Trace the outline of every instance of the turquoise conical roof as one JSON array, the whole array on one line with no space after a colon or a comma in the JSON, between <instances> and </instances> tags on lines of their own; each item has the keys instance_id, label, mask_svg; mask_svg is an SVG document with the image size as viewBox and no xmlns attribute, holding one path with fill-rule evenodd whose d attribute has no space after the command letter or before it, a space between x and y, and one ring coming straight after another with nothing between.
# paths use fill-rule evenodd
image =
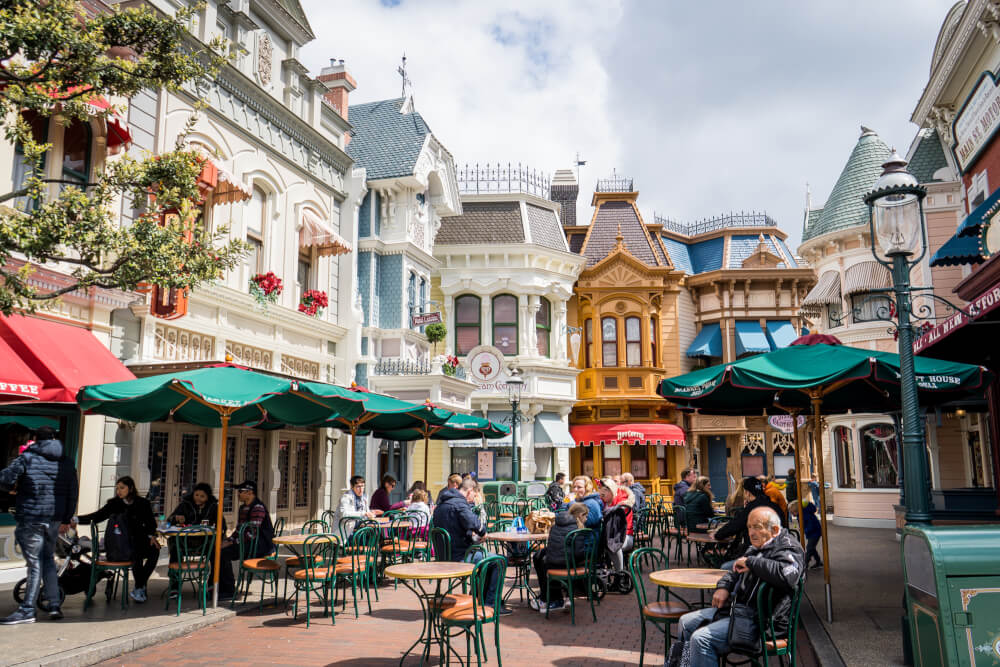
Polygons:
<instances>
[{"instance_id":1,"label":"turquoise conical roof","mask_svg":"<svg viewBox=\"0 0 1000 667\"><path fill-rule=\"evenodd\" d=\"M862 126L862 132L829 197L818 216L811 216L803 233L803 242L834 231L868 223L868 209L863 200L864 195L871 190L882 171L881 165L889 158L891 151L875 132Z\"/></svg>"}]
</instances>

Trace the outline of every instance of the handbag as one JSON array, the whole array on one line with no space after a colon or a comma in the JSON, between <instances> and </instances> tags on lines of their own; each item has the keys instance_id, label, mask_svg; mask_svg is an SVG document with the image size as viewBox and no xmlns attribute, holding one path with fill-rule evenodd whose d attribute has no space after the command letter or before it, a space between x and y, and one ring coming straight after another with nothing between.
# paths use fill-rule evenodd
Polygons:
<instances>
[{"instance_id":1,"label":"handbag","mask_svg":"<svg viewBox=\"0 0 1000 667\"><path fill-rule=\"evenodd\" d=\"M760 582L758 580L748 597L746 603L737 602L735 596L730 611L730 621L727 636L727 652L732 652L751 655L759 653L761 648L756 609L751 602ZM739 584L734 590L739 590Z\"/></svg>"}]
</instances>

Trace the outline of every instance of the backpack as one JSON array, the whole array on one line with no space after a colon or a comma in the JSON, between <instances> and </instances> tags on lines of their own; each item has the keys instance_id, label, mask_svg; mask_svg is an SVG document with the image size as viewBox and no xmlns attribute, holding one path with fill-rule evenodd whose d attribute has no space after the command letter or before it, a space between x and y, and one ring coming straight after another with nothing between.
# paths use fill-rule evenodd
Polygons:
<instances>
[{"instance_id":1,"label":"backpack","mask_svg":"<svg viewBox=\"0 0 1000 667\"><path fill-rule=\"evenodd\" d=\"M127 526L127 516L124 512L111 516L108 520L104 537L104 544L107 560L114 562L127 562L132 560L133 551Z\"/></svg>"}]
</instances>

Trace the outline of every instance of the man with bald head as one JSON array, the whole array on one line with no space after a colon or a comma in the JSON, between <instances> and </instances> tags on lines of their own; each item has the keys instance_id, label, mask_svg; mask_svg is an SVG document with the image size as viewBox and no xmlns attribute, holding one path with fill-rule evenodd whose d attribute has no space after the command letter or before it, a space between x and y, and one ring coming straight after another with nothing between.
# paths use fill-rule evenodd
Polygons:
<instances>
[{"instance_id":1,"label":"man with bald head","mask_svg":"<svg viewBox=\"0 0 1000 667\"><path fill-rule=\"evenodd\" d=\"M751 545L743 556L734 562L733 569L718 582L710 608L689 612L680 618L681 640L692 642L691 667L717 667L720 654L726 649L729 624L729 610L734 602L746 604L755 609L761 583L778 592L774 602L774 627L778 637L784 637L787 632L792 599L795 589L805 572L803 551L800 545L783 527L778 513L771 507L763 506L752 509L747 519L747 528Z\"/></svg>"}]
</instances>

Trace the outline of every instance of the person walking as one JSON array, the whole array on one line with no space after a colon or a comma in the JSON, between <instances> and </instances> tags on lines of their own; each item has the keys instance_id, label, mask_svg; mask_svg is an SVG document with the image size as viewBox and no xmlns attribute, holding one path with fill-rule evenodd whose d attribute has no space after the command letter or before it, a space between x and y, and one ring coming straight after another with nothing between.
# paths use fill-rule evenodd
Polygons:
<instances>
[{"instance_id":1,"label":"person walking","mask_svg":"<svg viewBox=\"0 0 1000 667\"><path fill-rule=\"evenodd\" d=\"M822 560L818 553L817 548L819 542L822 537L822 529L820 521L817 515L817 506L806 499L801 500L802 507L803 527L806 538L806 547L805 560L807 568L811 560L815 560L815 564L810 567L817 568L824 566Z\"/></svg>"},{"instance_id":2,"label":"person walking","mask_svg":"<svg viewBox=\"0 0 1000 667\"><path fill-rule=\"evenodd\" d=\"M78 482L75 467L64 455L63 445L51 427L42 427L36 431L36 440L0 472L0 493L15 494L15 538L25 560L27 568L27 582L22 603L16 611L0 620L0 625L11 625L35 622L35 605L43 580L51 620L60 620L62 616L57 568L54 559L54 551L59 532L67 526L76 510L78 494Z\"/></svg>"},{"instance_id":3,"label":"person walking","mask_svg":"<svg viewBox=\"0 0 1000 667\"><path fill-rule=\"evenodd\" d=\"M130 593L130 597L137 603L147 602L146 585L157 564L160 548L156 535L157 524L150 501L146 498L139 496L134 480L129 476L123 476L116 481L115 495L108 499L103 507L95 512L79 516L73 521L73 525L82 524L98 523L119 515L125 515L125 524L132 552L132 569L135 587Z\"/></svg>"},{"instance_id":4,"label":"person walking","mask_svg":"<svg viewBox=\"0 0 1000 667\"><path fill-rule=\"evenodd\" d=\"M566 477L565 473L560 472L555 475L554 481L549 486L545 494L545 501L548 508L554 511L561 509L563 507L565 496L563 489L563 485Z\"/></svg>"}]
</instances>

